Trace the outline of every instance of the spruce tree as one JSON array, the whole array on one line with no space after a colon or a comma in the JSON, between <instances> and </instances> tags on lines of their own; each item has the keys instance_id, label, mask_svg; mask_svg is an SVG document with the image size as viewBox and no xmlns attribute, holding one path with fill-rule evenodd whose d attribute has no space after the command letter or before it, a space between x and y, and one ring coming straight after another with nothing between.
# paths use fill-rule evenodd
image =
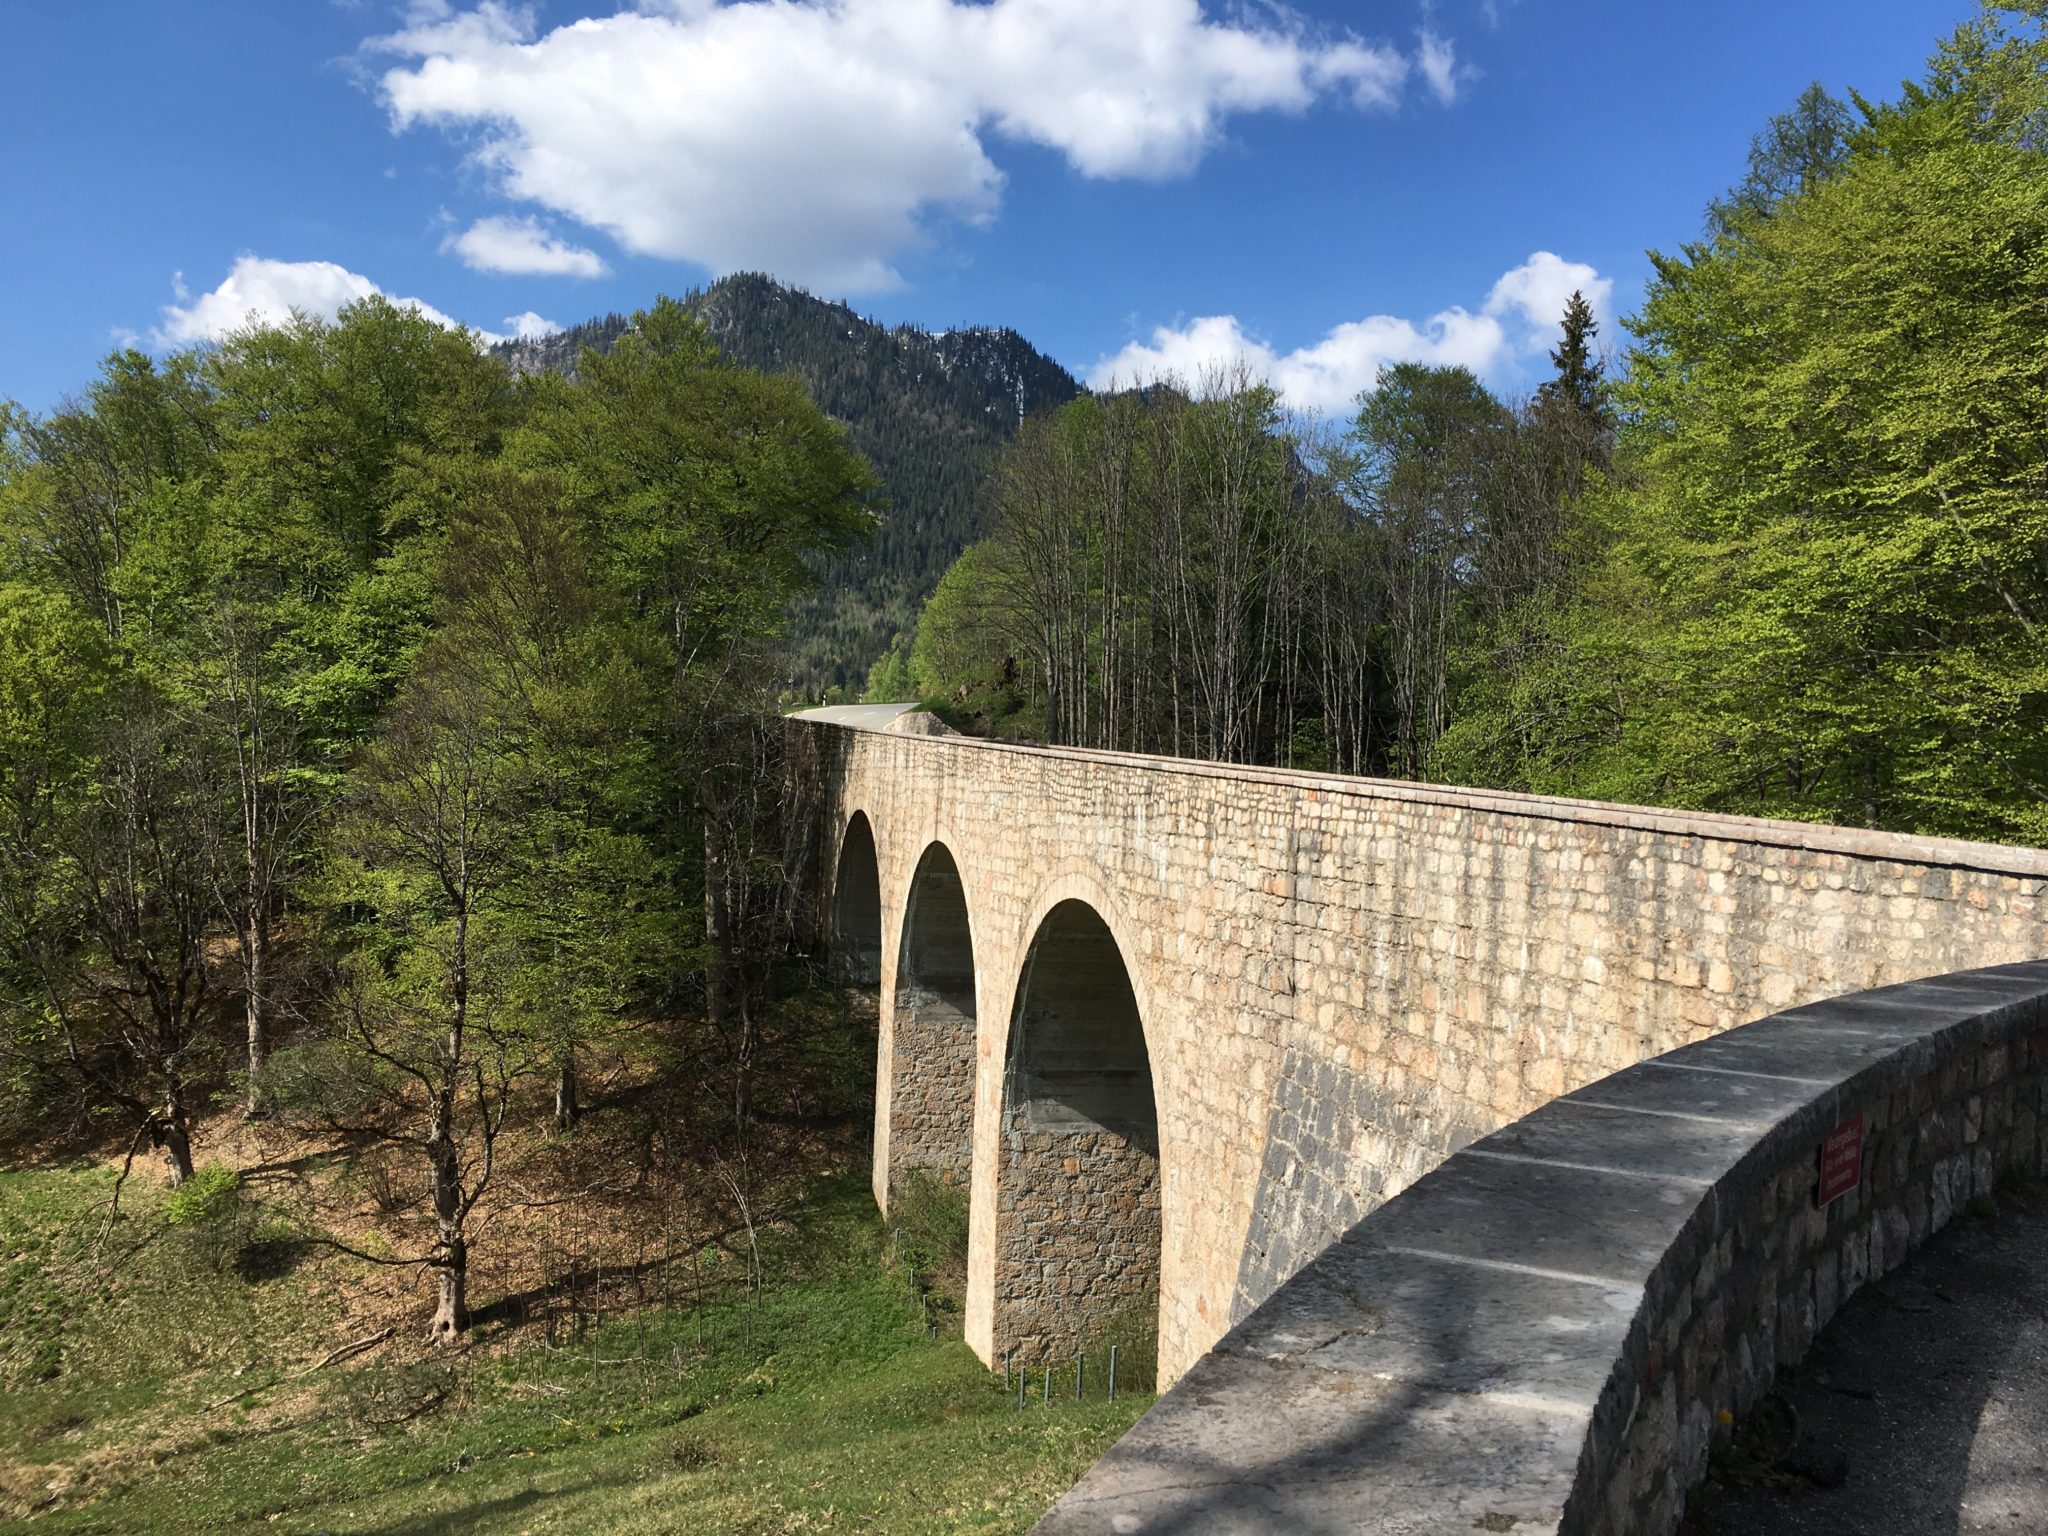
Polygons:
<instances>
[{"instance_id":1,"label":"spruce tree","mask_svg":"<svg viewBox=\"0 0 2048 1536\"><path fill-rule=\"evenodd\" d=\"M1539 387L1539 398L1545 403L1569 404L1595 423L1604 423L1606 408L1602 365L1593 351L1593 340L1598 331L1597 318L1582 291L1575 290L1568 300L1562 320L1561 344L1549 354L1557 375Z\"/></svg>"}]
</instances>

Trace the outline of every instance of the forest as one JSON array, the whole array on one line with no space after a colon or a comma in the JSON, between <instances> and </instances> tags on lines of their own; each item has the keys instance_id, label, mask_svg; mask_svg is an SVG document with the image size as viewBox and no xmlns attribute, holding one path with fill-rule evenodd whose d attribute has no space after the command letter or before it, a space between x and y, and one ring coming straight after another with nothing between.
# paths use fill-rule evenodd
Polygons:
<instances>
[{"instance_id":1,"label":"forest","mask_svg":"<svg viewBox=\"0 0 2048 1536\"><path fill-rule=\"evenodd\" d=\"M936 334L913 326L884 327L850 309L757 273L738 273L681 296L679 304L702 322L723 356L742 366L796 376L819 407L846 428L848 442L876 471L879 521L869 538L812 559L817 585L797 597L787 617L780 666L785 689L795 700L841 702L858 694L860 681L897 634L908 631L940 576L978 532L982 488L994 453L1029 416L1073 399L1081 389L1070 374L1013 331L968 325ZM584 351L602 353L630 328L630 318L615 313L540 339L505 343L494 349L516 373L573 372Z\"/></svg>"},{"instance_id":2,"label":"forest","mask_svg":"<svg viewBox=\"0 0 2048 1536\"><path fill-rule=\"evenodd\" d=\"M1662 255L1624 350L1607 353L1582 296L1563 313L1550 376L1527 399L1501 399L1465 369L1404 363L1384 370L1345 423L1302 421L1259 379L1225 371L1172 386L1084 398L1037 420L999 456L985 494L990 532L942 578L915 631L870 674L870 697L924 697L961 727L1047 741L2026 843L2048 837L2048 678L2039 630L2048 620L2048 162L2048 53L2029 14L1990 12L1957 30L1897 102L1837 101L1816 85L1755 139L1748 176L1708 208L1701 237Z\"/></svg>"},{"instance_id":3,"label":"forest","mask_svg":"<svg viewBox=\"0 0 2048 1536\"><path fill-rule=\"evenodd\" d=\"M55 1530L299 1528L669 1530L679 1509L710 1529L1022 1530L1146 1404L1148 1387L1026 1411L958 1345L966 1201L936 1181L904 1190L882 1225L864 1180L875 1048L873 1002L828 984L797 910L818 841L789 785L782 712L865 678L870 699L919 700L961 729L1015 739L2030 843L2048 831L2048 49L2040 7L1983 10L1891 101L1809 90L1756 136L1747 171L1655 272L1623 335L1574 294L1534 390L1511 398L1459 367L1390 365L1344 421L1308 419L1246 370L1092 393L1010 331L891 331L757 276L500 352L380 297L181 352L116 351L80 393L45 414L0 406L0 1521L33 1515Z\"/></svg>"},{"instance_id":4,"label":"forest","mask_svg":"<svg viewBox=\"0 0 2048 1536\"><path fill-rule=\"evenodd\" d=\"M493 1176L495 1143L517 1094L537 1076L552 1084L554 1123L566 1131L579 1115L579 1064L634 1020L688 1013L705 1027L686 1047L742 1124L749 1118L765 999L789 946L773 703L772 638L811 558L867 533L870 471L796 384L722 362L695 320L667 301L638 317L634 334L569 380L541 374L519 386L461 335L374 298L327 322L252 329L202 355L117 354L81 400L43 419L11 421L0 511L7 538L0 618L0 950L5 1119L19 1132L71 1122L119 1126L128 1157L160 1151L175 1185L198 1174L195 1120L229 1081L245 1112L409 1146L432 1223L419 1261L437 1277L436 1334L466 1328L469 1221ZM242 1015L236 1038L220 1028L224 1001Z\"/></svg>"}]
</instances>

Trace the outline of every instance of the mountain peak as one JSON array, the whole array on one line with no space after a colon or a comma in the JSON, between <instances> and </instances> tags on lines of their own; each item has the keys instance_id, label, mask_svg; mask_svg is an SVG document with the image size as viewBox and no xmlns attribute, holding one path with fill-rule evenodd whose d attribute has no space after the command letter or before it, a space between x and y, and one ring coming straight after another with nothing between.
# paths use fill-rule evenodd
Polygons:
<instances>
[{"instance_id":1,"label":"mountain peak","mask_svg":"<svg viewBox=\"0 0 2048 1536\"><path fill-rule=\"evenodd\" d=\"M1009 327L963 326L935 332L907 323L888 328L839 301L826 300L757 272L729 274L681 301L702 320L723 354L744 365L770 372L795 371L821 408L846 426L851 443L869 458L881 481L886 504L881 527L869 545L832 561L821 573L821 589L791 614L792 683L812 697L826 687L861 683L871 662L914 623L917 608L962 549L981 535L980 488L993 454L1029 414L1063 405L1082 391L1072 375ZM515 373L572 372L586 347L606 351L631 328L630 318L613 313L543 338L505 342L494 349Z\"/></svg>"}]
</instances>

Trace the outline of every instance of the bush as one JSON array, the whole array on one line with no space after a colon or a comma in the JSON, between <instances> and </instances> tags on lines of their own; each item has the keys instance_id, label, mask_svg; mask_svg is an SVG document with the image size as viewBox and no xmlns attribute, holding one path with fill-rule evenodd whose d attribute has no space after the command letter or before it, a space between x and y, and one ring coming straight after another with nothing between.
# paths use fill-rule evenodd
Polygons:
<instances>
[{"instance_id":1,"label":"bush","mask_svg":"<svg viewBox=\"0 0 2048 1536\"><path fill-rule=\"evenodd\" d=\"M258 1081L263 1096L281 1121L289 1125L318 1128L371 1122L391 1102L391 1071L335 1043L317 1039L275 1051L266 1062Z\"/></svg>"},{"instance_id":2,"label":"bush","mask_svg":"<svg viewBox=\"0 0 2048 1536\"><path fill-rule=\"evenodd\" d=\"M168 1196L164 1208L167 1221L174 1227L211 1228L231 1223L239 1213L241 1186L239 1172L218 1164L209 1164L198 1169L192 1177Z\"/></svg>"}]
</instances>

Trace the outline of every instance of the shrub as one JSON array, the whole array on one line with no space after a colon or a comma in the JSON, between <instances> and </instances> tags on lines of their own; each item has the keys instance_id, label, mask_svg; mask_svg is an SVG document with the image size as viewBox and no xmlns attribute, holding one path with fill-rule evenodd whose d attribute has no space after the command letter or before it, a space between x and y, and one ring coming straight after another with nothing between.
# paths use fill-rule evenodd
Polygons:
<instances>
[{"instance_id":1,"label":"shrub","mask_svg":"<svg viewBox=\"0 0 2048 1536\"><path fill-rule=\"evenodd\" d=\"M169 1195L164 1208L167 1221L174 1227L211 1228L230 1224L238 1213L240 1202L240 1175L234 1170L215 1163L198 1168L193 1177Z\"/></svg>"}]
</instances>

